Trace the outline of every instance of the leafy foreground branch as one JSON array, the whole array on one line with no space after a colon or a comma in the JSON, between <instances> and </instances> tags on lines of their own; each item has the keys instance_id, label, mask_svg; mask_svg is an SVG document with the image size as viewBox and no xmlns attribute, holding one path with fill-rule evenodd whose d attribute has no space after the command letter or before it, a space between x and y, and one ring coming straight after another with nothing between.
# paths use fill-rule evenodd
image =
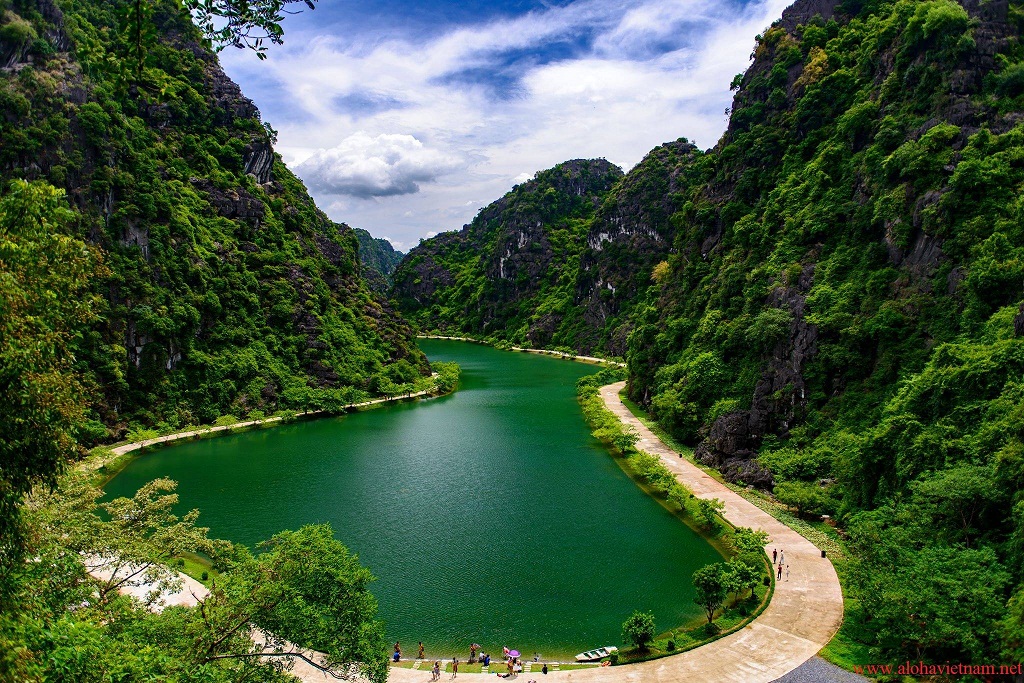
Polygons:
<instances>
[{"instance_id":1,"label":"leafy foreground branch","mask_svg":"<svg viewBox=\"0 0 1024 683\"><path fill-rule=\"evenodd\" d=\"M82 476L72 476L51 493L35 492L26 503L23 516L30 559L16 567L13 582L16 588L0 613L0 679L32 681L55 680L93 681L158 679L188 681L284 681L297 659L337 679L363 678L379 683L386 679L387 663L382 624L375 619L377 604L367 587L374 578L334 536L328 524L281 532L260 545L258 556L241 546L207 538L207 529L196 526L197 510L178 517L171 512L177 501L174 482L164 479L149 483L130 499L122 498L100 505L110 519L102 520L95 511L100 492ZM180 552L208 553L221 573L195 607L169 606L159 611L159 592L181 587L167 563ZM146 595L141 602L121 592L134 586Z\"/></svg>"}]
</instances>

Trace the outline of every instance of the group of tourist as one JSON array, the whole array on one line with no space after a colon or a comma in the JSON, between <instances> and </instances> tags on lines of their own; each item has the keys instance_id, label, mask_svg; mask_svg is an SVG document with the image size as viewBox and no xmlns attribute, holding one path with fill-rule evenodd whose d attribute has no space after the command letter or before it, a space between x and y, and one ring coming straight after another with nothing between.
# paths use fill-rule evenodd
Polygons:
<instances>
[{"instance_id":1,"label":"group of tourist","mask_svg":"<svg viewBox=\"0 0 1024 683\"><path fill-rule=\"evenodd\" d=\"M495 672L500 678L514 678L523 672L523 665L517 651L513 651L506 647L502 647L505 660L506 673ZM470 649L470 664L479 661L485 669L491 665L491 655L482 652L479 645L473 644ZM435 660L431 669L431 681L439 681L441 674L441 660ZM401 659L402 652L400 642L395 642L393 652L393 662L398 663ZM456 679L460 662L454 656L451 662L451 679ZM423 660L425 652L424 644L421 640L418 644L417 660ZM542 673L547 675L549 666L545 663L542 668ZM539 661L539 654L535 654L534 661ZM535 680L528 683L536 683Z\"/></svg>"},{"instance_id":2,"label":"group of tourist","mask_svg":"<svg viewBox=\"0 0 1024 683\"><path fill-rule=\"evenodd\" d=\"M772 554L773 564L777 565L777 573L776 580L782 580L784 570L785 572L785 580L788 581L790 569L788 564L785 564L784 550L780 551L777 549L773 549Z\"/></svg>"}]
</instances>

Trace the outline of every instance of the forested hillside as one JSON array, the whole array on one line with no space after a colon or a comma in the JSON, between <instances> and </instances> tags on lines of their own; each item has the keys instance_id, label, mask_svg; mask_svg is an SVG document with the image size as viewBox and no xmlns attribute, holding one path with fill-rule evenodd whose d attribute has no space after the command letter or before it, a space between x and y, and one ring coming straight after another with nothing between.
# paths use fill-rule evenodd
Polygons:
<instances>
[{"instance_id":1,"label":"forested hillside","mask_svg":"<svg viewBox=\"0 0 1024 683\"><path fill-rule=\"evenodd\" d=\"M82 448L146 425L168 430L230 414L253 417L282 408L330 407L429 371L406 326L361 280L355 232L328 220L272 150L274 133L219 67L208 38L261 49L261 40L279 43L282 2L0 0L0 404L0 681L289 681L290 653L331 675L383 682L387 675L384 632L368 587L373 578L323 524L278 533L254 551L209 538L195 511L180 513L174 482L162 478L144 485L134 497L101 502L94 469L104 464L104 448L79 467ZM150 610L162 590L176 590L185 558L208 563L193 573L211 588L199 607ZM133 586L142 601L121 593Z\"/></svg>"},{"instance_id":2,"label":"forested hillside","mask_svg":"<svg viewBox=\"0 0 1024 683\"><path fill-rule=\"evenodd\" d=\"M322 404L376 391L379 380L402 382L427 372L426 362L412 341L409 328L360 278L357 237L350 228L330 222L273 150L274 132L224 72L179 2L111 3L85 0L20 0L0 3L0 180L5 193L12 178L46 183L64 191L73 214L65 223L70 234L97 248L91 290L97 294L95 323L73 343L75 370L83 376L88 418L79 436L85 443L119 435L132 426L172 427L210 421L222 414L242 415Z\"/></svg>"},{"instance_id":3,"label":"forested hillside","mask_svg":"<svg viewBox=\"0 0 1024 683\"><path fill-rule=\"evenodd\" d=\"M365 230L353 228L359 243L359 259L363 267L362 274L364 278L373 290L381 294L386 294L392 285L392 274L404 256L403 252L398 252L388 240L380 238L375 238Z\"/></svg>"},{"instance_id":4,"label":"forested hillside","mask_svg":"<svg viewBox=\"0 0 1024 683\"><path fill-rule=\"evenodd\" d=\"M663 147L623 178L577 233L588 235L575 281L564 283L561 298L520 312L517 320L537 320L548 311L588 311L588 333L526 340L616 351L628 331L629 393L678 438L695 446L698 459L721 469L730 480L767 488L805 514L830 513L847 529L856 558L850 570L848 623L882 660L975 661L1024 659L1024 326L1024 50L1020 42L1024 13L1021 2L929 0L799 1L757 39L752 66L732 83L737 91L727 133L710 152ZM450 320L423 312L447 296L448 281L439 277L415 320L443 328ZM445 259L461 237L442 234L431 246L435 263ZM645 275L612 280L625 262L643 262ZM524 334L477 324L463 329L506 338ZM599 306L591 294L613 282L614 292ZM399 284L395 290L403 309L417 306Z\"/></svg>"},{"instance_id":5,"label":"forested hillside","mask_svg":"<svg viewBox=\"0 0 1024 683\"><path fill-rule=\"evenodd\" d=\"M459 232L445 233L424 241L410 252L395 271L392 295L401 311L424 329L488 335L505 340L543 346L568 344L573 337L573 326L580 322L569 315L580 268L580 256L590 221L605 195L622 175L622 170L604 160L573 160L541 172L479 212L476 218Z\"/></svg>"}]
</instances>

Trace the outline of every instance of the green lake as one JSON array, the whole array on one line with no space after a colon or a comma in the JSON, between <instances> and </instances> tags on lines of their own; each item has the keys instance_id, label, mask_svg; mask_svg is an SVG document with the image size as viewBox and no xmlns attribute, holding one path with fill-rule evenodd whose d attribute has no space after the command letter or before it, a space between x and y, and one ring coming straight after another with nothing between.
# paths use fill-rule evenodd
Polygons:
<instances>
[{"instance_id":1,"label":"green lake","mask_svg":"<svg viewBox=\"0 0 1024 683\"><path fill-rule=\"evenodd\" d=\"M144 482L164 475L178 481L182 510L199 508L212 536L253 545L279 531L317 522L330 522L338 536L379 579L373 584L390 642L401 641L405 656L414 656L416 641L423 640L428 657L465 654L473 641L495 654L504 644L529 656L561 657L594 647L621 643L621 624L635 608L654 612L658 629L674 627L701 614L692 601L691 573L721 557L710 545L634 484L590 433L575 398L575 380L598 370L595 366L533 354L506 352L471 343L422 339L419 344L431 360L456 361L463 367L461 388L450 396L167 447L136 459L105 487L109 496L130 495Z\"/></svg>"}]
</instances>

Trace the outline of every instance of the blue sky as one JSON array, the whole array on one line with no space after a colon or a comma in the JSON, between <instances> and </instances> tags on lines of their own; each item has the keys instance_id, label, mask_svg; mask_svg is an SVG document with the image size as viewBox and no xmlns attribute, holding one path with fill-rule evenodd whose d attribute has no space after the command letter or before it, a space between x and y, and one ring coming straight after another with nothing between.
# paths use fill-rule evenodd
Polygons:
<instances>
[{"instance_id":1,"label":"blue sky","mask_svg":"<svg viewBox=\"0 0 1024 683\"><path fill-rule=\"evenodd\" d=\"M657 144L685 136L704 148L713 146L725 128L731 77L747 68L755 35L779 17L788 0L719 1L715 0L506 0L502 2L430 0L407 2L319 0L317 9L286 18L284 46L274 46L263 63L246 51L229 49L222 53L223 65L279 132L278 150L330 217L387 238L403 250L440 231L459 229L483 207L535 173L567 159L604 157L628 170Z\"/></svg>"}]
</instances>

